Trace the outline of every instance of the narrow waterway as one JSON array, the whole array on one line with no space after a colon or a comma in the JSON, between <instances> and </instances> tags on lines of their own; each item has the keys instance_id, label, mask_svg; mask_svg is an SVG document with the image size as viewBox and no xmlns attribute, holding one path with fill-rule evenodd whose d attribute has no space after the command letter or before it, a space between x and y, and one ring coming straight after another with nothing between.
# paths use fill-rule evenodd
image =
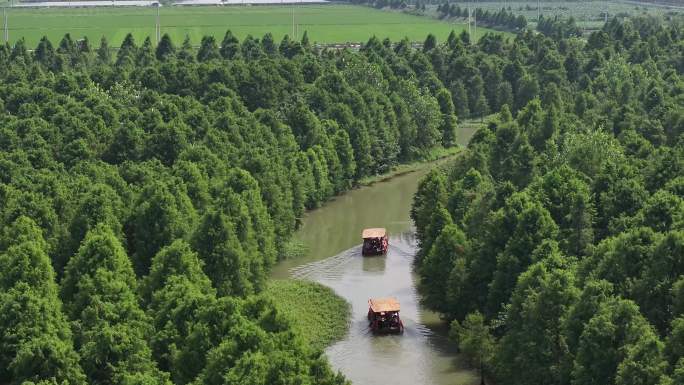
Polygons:
<instances>
[{"instance_id":1,"label":"narrow waterway","mask_svg":"<svg viewBox=\"0 0 684 385\"><path fill-rule=\"evenodd\" d=\"M418 182L435 164L428 164L420 170L352 191L307 214L296 237L306 245L308 250L305 256L280 262L273 271L273 277L283 279L292 277L316 281L332 288L352 305L351 323L346 337L325 350L333 367L339 370L356 385L376 384L409 385L467 385L480 383L475 373L467 369L448 340L446 326L435 314L421 307L416 289L417 278L412 269L412 263L417 247L410 220L410 207ZM406 330L402 335L376 336L369 331L367 317L369 297L395 296L401 304L401 316ZM360 249L362 229L367 227L386 227L390 234L390 247L387 256L363 257Z\"/></svg>"}]
</instances>

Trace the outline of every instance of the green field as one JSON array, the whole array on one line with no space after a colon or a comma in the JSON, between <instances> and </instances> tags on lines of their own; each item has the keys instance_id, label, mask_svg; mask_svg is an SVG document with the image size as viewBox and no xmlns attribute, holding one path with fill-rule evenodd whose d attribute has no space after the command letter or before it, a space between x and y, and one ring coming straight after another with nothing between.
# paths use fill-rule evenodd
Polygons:
<instances>
[{"instance_id":1,"label":"green field","mask_svg":"<svg viewBox=\"0 0 684 385\"><path fill-rule=\"evenodd\" d=\"M160 8L162 34L167 32L176 43L180 44L187 34L194 45L198 45L204 35L215 35L220 41L228 28L241 39L250 34L258 38L269 31L279 40L286 34L292 35L292 19L293 7L299 38L306 30L312 42L327 43L366 42L372 34L382 38L388 37L394 41L407 37L411 40L422 42L429 32L435 34L440 41L444 41L452 29L458 32L467 27L463 24L455 24L418 16L395 12L388 12L366 7L345 5L308 5L304 6L204 6L186 7L172 6ZM34 9L8 9L10 43L24 37L29 47L34 47L43 35L57 43L67 31L74 38L88 37L92 41L98 41L102 36L106 37L111 46L118 46L130 31L139 42L148 36L155 37L156 9L146 7L137 7L108 8ZM478 28L478 36L486 32L484 28Z\"/></svg>"}]
</instances>

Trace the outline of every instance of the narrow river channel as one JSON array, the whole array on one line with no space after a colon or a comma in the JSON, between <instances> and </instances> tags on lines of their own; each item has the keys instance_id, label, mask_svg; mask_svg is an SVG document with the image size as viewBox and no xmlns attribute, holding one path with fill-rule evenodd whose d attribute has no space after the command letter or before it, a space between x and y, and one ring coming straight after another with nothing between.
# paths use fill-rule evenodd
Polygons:
<instances>
[{"instance_id":1,"label":"narrow river channel","mask_svg":"<svg viewBox=\"0 0 684 385\"><path fill-rule=\"evenodd\" d=\"M467 369L447 337L447 328L435 313L421 307L416 287L417 277L412 270L412 262L417 249L417 241L413 233L410 218L410 206L419 181L437 163L431 163L417 171L399 176L358 189L338 197L321 208L308 213L305 217L301 228L295 236L307 246L307 255L277 263L272 274L273 278L280 279L296 278L316 281L332 288L352 305L351 322L347 336L325 350L333 367L339 370L356 385L386 384L397 385L478 385L479 379L473 371ZM401 304L401 316L406 330L402 335L374 336L368 328L367 314L369 297L395 296ZM387 256L365 257L361 255L361 230L368 227L386 227L390 235L390 247ZM472 130L462 130L460 138L464 145L471 138Z\"/></svg>"}]
</instances>

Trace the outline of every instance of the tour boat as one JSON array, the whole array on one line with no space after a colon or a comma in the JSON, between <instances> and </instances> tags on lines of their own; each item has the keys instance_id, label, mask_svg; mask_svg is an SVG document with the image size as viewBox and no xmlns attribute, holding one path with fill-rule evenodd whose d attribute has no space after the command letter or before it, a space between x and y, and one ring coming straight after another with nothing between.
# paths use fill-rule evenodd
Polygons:
<instances>
[{"instance_id":1,"label":"tour boat","mask_svg":"<svg viewBox=\"0 0 684 385\"><path fill-rule=\"evenodd\" d=\"M387 232L385 228L369 228L363 230L362 235L363 240L362 255L382 255L387 253L388 249L388 241Z\"/></svg>"},{"instance_id":2,"label":"tour boat","mask_svg":"<svg viewBox=\"0 0 684 385\"><path fill-rule=\"evenodd\" d=\"M375 298L369 299L368 319L370 322L370 328L375 333L402 333L404 329L403 324L399 316L400 304L395 298L390 297L388 298Z\"/></svg>"}]
</instances>

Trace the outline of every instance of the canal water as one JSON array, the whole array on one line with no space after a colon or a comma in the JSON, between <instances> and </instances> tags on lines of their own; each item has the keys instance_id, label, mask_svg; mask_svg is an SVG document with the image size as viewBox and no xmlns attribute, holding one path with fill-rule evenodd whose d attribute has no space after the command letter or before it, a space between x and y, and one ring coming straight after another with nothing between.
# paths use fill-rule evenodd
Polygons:
<instances>
[{"instance_id":1,"label":"canal water","mask_svg":"<svg viewBox=\"0 0 684 385\"><path fill-rule=\"evenodd\" d=\"M412 198L420 178L436 165L431 163L420 170L352 191L307 214L296 237L309 248L305 256L280 262L275 266L273 277L278 279L295 278L312 280L330 287L351 304L352 314L348 333L344 338L326 349L326 353L333 367L339 370L356 385L379 383L397 385L463 385L478 384L479 380L474 372L467 369L447 337L447 328L437 315L421 307L416 289L417 276L413 273L412 262L417 249L417 241L413 232L409 214ZM370 332L367 319L368 298L394 296L401 304L401 316L406 331L400 335L376 336ZM361 255L361 230L368 227L386 227L390 233L389 250L387 256L365 257Z\"/></svg>"}]
</instances>

